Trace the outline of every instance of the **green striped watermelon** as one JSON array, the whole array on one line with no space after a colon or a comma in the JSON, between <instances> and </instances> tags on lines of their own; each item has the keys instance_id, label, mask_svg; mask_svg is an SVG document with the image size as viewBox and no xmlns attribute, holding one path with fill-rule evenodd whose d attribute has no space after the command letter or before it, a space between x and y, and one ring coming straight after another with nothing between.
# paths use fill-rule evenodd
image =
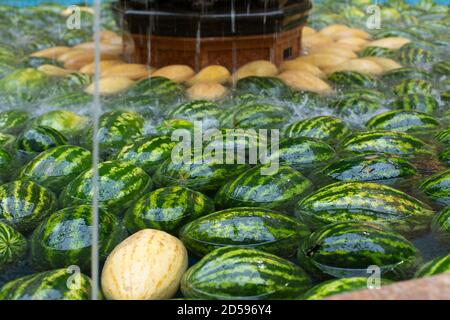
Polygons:
<instances>
[{"instance_id":1,"label":"green striped watermelon","mask_svg":"<svg viewBox=\"0 0 450 320\"><path fill-rule=\"evenodd\" d=\"M43 126L50 127L60 132L65 135L69 138L75 137L82 133L81 131L86 128L89 121L87 117L79 115L73 112L66 110L59 110L61 109L47 112L39 116L34 120L34 124L38 126Z\"/></svg>"},{"instance_id":2,"label":"green striped watermelon","mask_svg":"<svg viewBox=\"0 0 450 320\"><path fill-rule=\"evenodd\" d=\"M197 218L213 212L214 210L214 202L209 198L199 192L178 186L160 188L143 196L132 205L125 214L124 221L125 225L130 233L134 233L140 230L147 228L161 230L177 235L180 228L187 223Z\"/></svg>"},{"instance_id":3,"label":"green striped watermelon","mask_svg":"<svg viewBox=\"0 0 450 320\"><path fill-rule=\"evenodd\" d=\"M296 208L296 214L301 220L306 222L311 229L316 229L337 222L355 221L379 223L388 226L410 238L428 232L430 222L434 213L431 207L417 199L403 192L384 185L366 182L338 182L321 188L300 201Z\"/></svg>"},{"instance_id":4,"label":"green striped watermelon","mask_svg":"<svg viewBox=\"0 0 450 320\"><path fill-rule=\"evenodd\" d=\"M388 130L406 132L424 132L437 129L440 125L440 123L436 118L425 113L414 111L397 110L395 111L390 111L382 113L373 117L366 123L366 128L374 130Z\"/></svg>"},{"instance_id":5,"label":"green striped watermelon","mask_svg":"<svg viewBox=\"0 0 450 320\"><path fill-rule=\"evenodd\" d=\"M437 133L435 137L438 142L446 146L450 146L450 128L446 128L448 129L442 131L438 133Z\"/></svg>"},{"instance_id":6,"label":"green striped watermelon","mask_svg":"<svg viewBox=\"0 0 450 320\"><path fill-rule=\"evenodd\" d=\"M265 103L256 103L254 104L246 104L236 108L233 112L232 124L234 128L253 129L276 129L280 128L289 121L292 116L292 114L290 110L284 107Z\"/></svg>"},{"instance_id":7,"label":"green striped watermelon","mask_svg":"<svg viewBox=\"0 0 450 320\"><path fill-rule=\"evenodd\" d=\"M132 143L125 146L120 150L116 159L128 162L143 169L149 174L153 174L162 163L162 162L171 157L172 150L177 144L177 142L172 141L170 137L164 136L158 136L154 137L142 137L137 139Z\"/></svg>"},{"instance_id":8,"label":"green striped watermelon","mask_svg":"<svg viewBox=\"0 0 450 320\"><path fill-rule=\"evenodd\" d=\"M83 274L75 274L67 269L59 269L30 275L8 282L0 290L0 300L91 300L91 280Z\"/></svg>"},{"instance_id":9,"label":"green striped watermelon","mask_svg":"<svg viewBox=\"0 0 450 320\"><path fill-rule=\"evenodd\" d=\"M319 284L315 286L306 292L301 298L304 300L321 300L336 295L371 288L373 285L369 279L365 277L352 277L348 278L336 279L326 281ZM382 279L381 278L380 285L386 285L392 283L390 280Z\"/></svg>"},{"instance_id":10,"label":"green striped watermelon","mask_svg":"<svg viewBox=\"0 0 450 320\"><path fill-rule=\"evenodd\" d=\"M93 97L89 94L82 91L76 91L72 92L67 92L52 96L47 99L45 99L42 103L51 108L56 108L60 111L65 111L60 108L78 108L76 109L88 108L93 101Z\"/></svg>"},{"instance_id":11,"label":"green striped watermelon","mask_svg":"<svg viewBox=\"0 0 450 320\"><path fill-rule=\"evenodd\" d=\"M428 196L434 200L440 203L446 204L450 204L450 170L446 170L446 171L438 173L428 178L419 185L420 189Z\"/></svg>"},{"instance_id":12,"label":"green striped watermelon","mask_svg":"<svg viewBox=\"0 0 450 320\"><path fill-rule=\"evenodd\" d=\"M372 46L368 46L358 52L359 57L368 57L370 56L375 57L379 57L392 58L395 54L393 50L387 48L381 47Z\"/></svg>"},{"instance_id":13,"label":"green striped watermelon","mask_svg":"<svg viewBox=\"0 0 450 320\"><path fill-rule=\"evenodd\" d=\"M445 60L435 63L432 67L432 69L433 73L439 75L439 76L450 77L450 62L449 60Z\"/></svg>"},{"instance_id":14,"label":"green striped watermelon","mask_svg":"<svg viewBox=\"0 0 450 320\"><path fill-rule=\"evenodd\" d=\"M23 179L30 179L55 192L55 193L59 193L63 188L80 174L90 168L92 164L92 157L90 151L77 146L65 145L53 148L43 152L34 158L21 169L19 177Z\"/></svg>"},{"instance_id":15,"label":"green striped watermelon","mask_svg":"<svg viewBox=\"0 0 450 320\"><path fill-rule=\"evenodd\" d=\"M97 137L99 144L100 152L102 159L110 159L122 148L133 141L144 133L144 127L145 121L143 117L137 113L119 110L104 113L100 118L99 123L99 128L97 133ZM86 135L84 145L89 146L92 144L93 134L93 128L91 127Z\"/></svg>"},{"instance_id":16,"label":"green striped watermelon","mask_svg":"<svg viewBox=\"0 0 450 320\"><path fill-rule=\"evenodd\" d=\"M393 131L372 130L370 131L356 133L344 140L341 147L346 151L356 153L386 153L400 155L410 156L418 154L428 154L432 153L432 147L421 140L406 133Z\"/></svg>"},{"instance_id":17,"label":"green striped watermelon","mask_svg":"<svg viewBox=\"0 0 450 320\"><path fill-rule=\"evenodd\" d=\"M261 207L271 209L287 209L307 193L313 184L299 172L288 166L281 166L276 170L270 174L264 174L263 170L269 170L269 165L260 165L249 169L225 184L216 194L215 201L218 208L245 207Z\"/></svg>"},{"instance_id":18,"label":"green striped watermelon","mask_svg":"<svg viewBox=\"0 0 450 320\"><path fill-rule=\"evenodd\" d=\"M320 140L307 137L295 137L293 138L285 138L280 141L278 151L272 153L270 158L274 160L277 159L282 163L298 169L315 168L325 165L330 161L335 158L336 154L335 150L328 144Z\"/></svg>"},{"instance_id":19,"label":"green striped watermelon","mask_svg":"<svg viewBox=\"0 0 450 320\"><path fill-rule=\"evenodd\" d=\"M395 179L413 176L417 174L416 168L406 160L397 156L385 154L364 154L347 158L343 158L329 165L323 169L322 173L335 180L344 181L390 181L390 179Z\"/></svg>"},{"instance_id":20,"label":"green striped watermelon","mask_svg":"<svg viewBox=\"0 0 450 320\"><path fill-rule=\"evenodd\" d=\"M253 94L257 96L261 96L278 99L282 99L290 97L292 93L291 89L281 80L277 78L273 77L266 77L251 76L238 80L236 84L236 89L238 93L243 94Z\"/></svg>"},{"instance_id":21,"label":"green striped watermelon","mask_svg":"<svg viewBox=\"0 0 450 320\"><path fill-rule=\"evenodd\" d=\"M67 267L72 265L76 265L86 272L90 271L91 267L92 241L93 207L89 205L83 205L75 207L69 207L54 213L40 224L34 231L31 240L31 254L33 267L38 270L46 270ZM104 210L99 210L99 258L101 262L105 260L108 255L114 248L118 244L127 236L126 230L116 217Z\"/></svg>"},{"instance_id":22,"label":"green striped watermelon","mask_svg":"<svg viewBox=\"0 0 450 320\"><path fill-rule=\"evenodd\" d=\"M228 164L223 162L223 159L214 160L203 157L193 158L190 162L182 162L174 161L170 158L164 161L157 169L153 177L155 183L158 187L175 186L181 186L202 192L210 192L215 191L227 181L238 175L250 167L246 164Z\"/></svg>"},{"instance_id":23,"label":"green striped watermelon","mask_svg":"<svg viewBox=\"0 0 450 320\"><path fill-rule=\"evenodd\" d=\"M207 255L184 274L181 284L181 291L186 298L201 299L215 299L219 300L230 299L292 299L304 293L312 285L309 277L301 268L289 261L271 254L258 250L247 248L224 247L215 250Z\"/></svg>"},{"instance_id":24,"label":"green striped watermelon","mask_svg":"<svg viewBox=\"0 0 450 320\"><path fill-rule=\"evenodd\" d=\"M11 147L15 139L15 138L13 135L0 133L0 147L6 148Z\"/></svg>"},{"instance_id":25,"label":"green striped watermelon","mask_svg":"<svg viewBox=\"0 0 450 320\"><path fill-rule=\"evenodd\" d=\"M0 222L0 271L4 271L8 267L17 263L23 258L26 253L27 249L27 241L25 237L13 228L6 223Z\"/></svg>"},{"instance_id":26,"label":"green striped watermelon","mask_svg":"<svg viewBox=\"0 0 450 320\"><path fill-rule=\"evenodd\" d=\"M319 278L335 278L362 277L371 275L368 267L375 266L379 267L381 276L393 280L410 278L414 273L421 260L418 250L407 240L401 236L377 224L350 221L331 224L316 231L306 240L301 243L298 254L298 263L308 272Z\"/></svg>"},{"instance_id":27,"label":"green striped watermelon","mask_svg":"<svg viewBox=\"0 0 450 320\"><path fill-rule=\"evenodd\" d=\"M389 71L385 73L381 76L381 80L385 83L390 84L394 84L404 80L412 79L431 80L433 76L425 70L419 68L411 67L401 67L403 68L394 69Z\"/></svg>"},{"instance_id":28,"label":"green striped watermelon","mask_svg":"<svg viewBox=\"0 0 450 320\"><path fill-rule=\"evenodd\" d=\"M377 80L371 76L354 71L339 71L333 73L329 75L327 79L335 88L344 90L354 88L374 88L378 86Z\"/></svg>"},{"instance_id":29,"label":"green striped watermelon","mask_svg":"<svg viewBox=\"0 0 450 320\"><path fill-rule=\"evenodd\" d=\"M450 247L450 209L448 206L446 209L442 210L439 214L435 216L432 222L432 229L433 233L436 237L440 241Z\"/></svg>"},{"instance_id":30,"label":"green striped watermelon","mask_svg":"<svg viewBox=\"0 0 450 320\"><path fill-rule=\"evenodd\" d=\"M450 149L445 149L445 150L439 153L439 160L445 164L447 165L445 166L450 166Z\"/></svg>"},{"instance_id":31,"label":"green striped watermelon","mask_svg":"<svg viewBox=\"0 0 450 320\"><path fill-rule=\"evenodd\" d=\"M450 273L450 254L446 254L448 255L440 256L432 260L421 266L419 270L416 272L415 277L418 278L434 276L439 274L446 273Z\"/></svg>"},{"instance_id":32,"label":"green striped watermelon","mask_svg":"<svg viewBox=\"0 0 450 320\"><path fill-rule=\"evenodd\" d=\"M283 137L307 137L319 139L327 141L334 141L342 139L350 133L350 130L347 124L342 120L338 118L331 116L319 116L317 117L304 119L293 123L284 128L283 133Z\"/></svg>"},{"instance_id":33,"label":"green striped watermelon","mask_svg":"<svg viewBox=\"0 0 450 320\"><path fill-rule=\"evenodd\" d=\"M414 94L431 95L432 93L433 87L431 83L425 80L413 79L410 79L402 81L400 83L396 85L392 88L394 95L398 96L402 96L410 94Z\"/></svg>"},{"instance_id":34,"label":"green striped watermelon","mask_svg":"<svg viewBox=\"0 0 450 320\"><path fill-rule=\"evenodd\" d=\"M223 112L219 106L219 105L213 102L202 100L195 100L193 101L187 102L180 105L173 109L168 113L167 117L175 119L178 118L185 119L193 121L200 121L208 119L217 120L220 114Z\"/></svg>"},{"instance_id":35,"label":"green striped watermelon","mask_svg":"<svg viewBox=\"0 0 450 320\"><path fill-rule=\"evenodd\" d=\"M329 104L329 107L335 110L340 116L347 117L358 116L368 114L372 114L379 110L383 107L381 103L370 98L366 98L363 96L358 97L348 98L344 97L340 97L336 99Z\"/></svg>"},{"instance_id":36,"label":"green striped watermelon","mask_svg":"<svg viewBox=\"0 0 450 320\"><path fill-rule=\"evenodd\" d=\"M168 105L160 101L157 97L144 95L140 96L133 96L121 95L119 96L115 96L106 101L104 106L105 110L118 110L136 112L145 118L151 120L154 116L164 110Z\"/></svg>"},{"instance_id":37,"label":"green striped watermelon","mask_svg":"<svg viewBox=\"0 0 450 320\"><path fill-rule=\"evenodd\" d=\"M33 154L42 152L58 146L66 145L68 142L67 138L60 132L50 127L40 126L36 126L26 130L18 137L16 142L18 150L27 154Z\"/></svg>"},{"instance_id":38,"label":"green striped watermelon","mask_svg":"<svg viewBox=\"0 0 450 320\"><path fill-rule=\"evenodd\" d=\"M0 132L6 134L17 134L21 132L27 124L29 119L29 115L28 112L20 110L10 110L6 111L0 112Z\"/></svg>"},{"instance_id":39,"label":"green striped watermelon","mask_svg":"<svg viewBox=\"0 0 450 320\"><path fill-rule=\"evenodd\" d=\"M9 179L10 179L12 173L13 163L13 158L8 151L1 147L0 148L0 184L3 183Z\"/></svg>"},{"instance_id":40,"label":"green striped watermelon","mask_svg":"<svg viewBox=\"0 0 450 320\"><path fill-rule=\"evenodd\" d=\"M385 101L386 97L382 92L374 89L370 89L360 88L344 92L341 96L343 100L349 100L362 99L366 101L372 101L376 102L381 103Z\"/></svg>"},{"instance_id":41,"label":"green striped watermelon","mask_svg":"<svg viewBox=\"0 0 450 320\"><path fill-rule=\"evenodd\" d=\"M398 98L389 104L390 109L407 110L419 111L425 113L432 114L438 110L439 110L439 105L435 98L429 95L415 94L407 94Z\"/></svg>"},{"instance_id":42,"label":"green striped watermelon","mask_svg":"<svg viewBox=\"0 0 450 320\"><path fill-rule=\"evenodd\" d=\"M43 97L48 93L52 79L46 74L33 68L20 68L0 79L0 93L6 96L10 96L13 101L18 104L23 103L33 102Z\"/></svg>"},{"instance_id":43,"label":"green striped watermelon","mask_svg":"<svg viewBox=\"0 0 450 320\"><path fill-rule=\"evenodd\" d=\"M174 131L180 129L184 129L193 132L194 130L194 126L193 122L190 121L185 119L167 119L158 124L155 130L158 135L164 136L168 136L170 137Z\"/></svg>"},{"instance_id":44,"label":"green striped watermelon","mask_svg":"<svg viewBox=\"0 0 450 320\"><path fill-rule=\"evenodd\" d=\"M201 257L218 248L228 246L245 247L257 249L280 256L289 257L294 255L297 249L299 240L309 235L309 230L305 225L293 218L277 212L265 209L246 207L239 207L216 212L199 218L189 223L182 228L180 232L180 238L190 253L196 256Z\"/></svg>"},{"instance_id":45,"label":"green striped watermelon","mask_svg":"<svg viewBox=\"0 0 450 320\"><path fill-rule=\"evenodd\" d=\"M100 163L98 167L99 177L99 182L98 186L99 194L99 203L112 211L117 212L128 207L135 201L152 188L152 180L148 174L140 168L126 162L120 161L108 161ZM81 174L67 185L63 190L60 196L60 202L63 207L92 203L93 197L93 170L89 169Z\"/></svg>"},{"instance_id":46,"label":"green striped watermelon","mask_svg":"<svg viewBox=\"0 0 450 320\"><path fill-rule=\"evenodd\" d=\"M319 110L327 106L326 98L318 94L313 92L303 91L298 91L294 93L290 99L284 100L293 104L297 107L304 108L310 110Z\"/></svg>"},{"instance_id":47,"label":"green striped watermelon","mask_svg":"<svg viewBox=\"0 0 450 320\"><path fill-rule=\"evenodd\" d=\"M165 102L170 103L180 100L184 93L184 90L182 86L166 78L162 77L152 77L140 80L127 90L126 95L131 97L136 96L152 96L160 100Z\"/></svg>"},{"instance_id":48,"label":"green striped watermelon","mask_svg":"<svg viewBox=\"0 0 450 320\"><path fill-rule=\"evenodd\" d=\"M0 222L5 222L9 224L19 231L25 233L32 230L43 220L57 208L57 202L53 193L41 186L31 181L23 181L17 180L0 186Z\"/></svg>"},{"instance_id":49,"label":"green striped watermelon","mask_svg":"<svg viewBox=\"0 0 450 320\"><path fill-rule=\"evenodd\" d=\"M433 60L433 55L430 51L420 48L405 45L397 51L396 57L399 62L404 65L408 66L412 66L431 63Z\"/></svg>"}]
</instances>

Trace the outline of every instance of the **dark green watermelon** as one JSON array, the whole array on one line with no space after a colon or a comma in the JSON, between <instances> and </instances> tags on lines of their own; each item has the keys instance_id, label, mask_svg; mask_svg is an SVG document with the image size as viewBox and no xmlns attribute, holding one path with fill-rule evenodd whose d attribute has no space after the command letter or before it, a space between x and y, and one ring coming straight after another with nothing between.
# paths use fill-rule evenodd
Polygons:
<instances>
[{"instance_id":1,"label":"dark green watermelon","mask_svg":"<svg viewBox=\"0 0 450 320\"><path fill-rule=\"evenodd\" d=\"M121 161L109 161L101 162L98 167L99 179L98 189L99 191L99 203L112 211L117 212L128 207L145 193L151 190L153 183L150 177L144 170L129 163ZM85 204L91 204L93 199L93 170L91 169L82 173L68 184L63 190L60 196L60 202L63 207L73 206Z\"/></svg>"},{"instance_id":2,"label":"dark green watermelon","mask_svg":"<svg viewBox=\"0 0 450 320\"><path fill-rule=\"evenodd\" d=\"M228 182L217 192L215 201L218 208L244 207L261 207L271 209L281 209L288 208L306 194L312 186L312 183L299 172L287 166L281 166L278 168L271 168L270 165L259 165L248 170Z\"/></svg>"},{"instance_id":3,"label":"dark green watermelon","mask_svg":"<svg viewBox=\"0 0 450 320\"><path fill-rule=\"evenodd\" d=\"M375 113L383 107L381 103L370 98L366 98L363 96L358 97L348 98L344 97L340 97L333 101L329 104L330 108L334 109L340 116L347 117L352 117Z\"/></svg>"},{"instance_id":4,"label":"dark green watermelon","mask_svg":"<svg viewBox=\"0 0 450 320\"><path fill-rule=\"evenodd\" d=\"M91 152L78 146L65 145L53 148L43 152L34 158L23 167L20 172L20 178L32 180L50 189L56 193L59 193L63 188L80 174L85 171L91 168L92 164L92 159Z\"/></svg>"},{"instance_id":5,"label":"dark green watermelon","mask_svg":"<svg viewBox=\"0 0 450 320\"><path fill-rule=\"evenodd\" d=\"M253 104L246 104L240 107L238 107L233 111L232 124L234 128L253 129L279 129L289 121L292 116L291 112L288 108L271 104L259 103Z\"/></svg>"},{"instance_id":6,"label":"dark green watermelon","mask_svg":"<svg viewBox=\"0 0 450 320\"><path fill-rule=\"evenodd\" d=\"M422 64L430 64L433 60L433 53L429 51L424 49L411 46L405 45L397 51L396 57L399 62L404 65L409 66L414 66Z\"/></svg>"},{"instance_id":7,"label":"dark green watermelon","mask_svg":"<svg viewBox=\"0 0 450 320\"><path fill-rule=\"evenodd\" d=\"M4 148L0 147L0 184L5 182L9 180L11 178L11 174L13 173L14 164L13 163L13 158L10 153L6 150Z\"/></svg>"},{"instance_id":8,"label":"dark green watermelon","mask_svg":"<svg viewBox=\"0 0 450 320\"><path fill-rule=\"evenodd\" d=\"M380 268L380 276L394 280L411 278L421 261L420 252L410 242L398 234L376 224L349 221L331 224L316 231L306 240L301 243L298 254L298 263L308 272L318 278L326 279L331 278L366 277L370 275L368 268L375 265Z\"/></svg>"},{"instance_id":9,"label":"dark green watermelon","mask_svg":"<svg viewBox=\"0 0 450 320\"><path fill-rule=\"evenodd\" d=\"M33 267L38 270L45 270L68 267L72 265L76 265L86 272L90 272L91 268L93 215L93 207L89 205L83 205L75 207L69 207L54 213L40 224L34 231L31 240L31 254ZM104 210L99 209L99 216L98 246L100 262L104 261L108 255L127 235L126 230L116 217Z\"/></svg>"},{"instance_id":10,"label":"dark green watermelon","mask_svg":"<svg viewBox=\"0 0 450 320\"><path fill-rule=\"evenodd\" d=\"M199 192L178 186L175 186L158 189L145 195L135 202L125 214L124 222L129 232L133 233L146 228L161 230L177 235L180 228L188 222L210 213L214 212L214 202L206 196Z\"/></svg>"},{"instance_id":11,"label":"dark green watermelon","mask_svg":"<svg viewBox=\"0 0 450 320\"><path fill-rule=\"evenodd\" d=\"M126 161L145 170L149 174L153 174L160 165L167 159L171 157L172 150L177 144L177 142L172 141L170 137L164 136L157 136L151 137L142 137L137 139L132 143L123 147L119 152L117 156L118 160Z\"/></svg>"},{"instance_id":12,"label":"dark green watermelon","mask_svg":"<svg viewBox=\"0 0 450 320\"><path fill-rule=\"evenodd\" d=\"M27 249L27 241L25 237L13 228L6 223L0 222L0 271L5 271L9 267L16 264L23 258L26 253Z\"/></svg>"},{"instance_id":13,"label":"dark green watermelon","mask_svg":"<svg viewBox=\"0 0 450 320\"><path fill-rule=\"evenodd\" d=\"M218 248L228 246L245 247L257 249L280 256L289 257L295 254L298 246L298 241L310 234L309 229L302 223L293 218L277 212L261 208L241 207L216 212L199 218L189 223L182 228L180 232L180 238L190 253L196 256L201 257Z\"/></svg>"},{"instance_id":14,"label":"dark green watermelon","mask_svg":"<svg viewBox=\"0 0 450 320\"><path fill-rule=\"evenodd\" d=\"M30 275L10 281L3 286L0 290L0 300L91 300L91 280L83 274L74 274L65 268Z\"/></svg>"},{"instance_id":15,"label":"dark green watermelon","mask_svg":"<svg viewBox=\"0 0 450 320\"><path fill-rule=\"evenodd\" d=\"M271 254L258 250L248 248L224 247L215 250L207 255L184 274L181 284L181 290L185 298L196 299L213 299L217 300L234 299L249 299L254 300L277 299L292 299L299 296L311 287L311 281L309 277L301 268L289 261Z\"/></svg>"},{"instance_id":16,"label":"dark green watermelon","mask_svg":"<svg viewBox=\"0 0 450 320\"><path fill-rule=\"evenodd\" d=\"M323 169L322 173L335 180L344 181L387 181L394 179L409 177L416 175L418 170L409 162L407 160L397 156L385 154L364 154L341 159L329 165Z\"/></svg>"},{"instance_id":17,"label":"dark green watermelon","mask_svg":"<svg viewBox=\"0 0 450 320\"><path fill-rule=\"evenodd\" d=\"M11 147L15 139L15 138L13 135L0 133L0 147L5 148L7 148Z\"/></svg>"},{"instance_id":18,"label":"dark green watermelon","mask_svg":"<svg viewBox=\"0 0 450 320\"><path fill-rule=\"evenodd\" d=\"M296 208L296 215L308 225L313 230L336 222L351 221L371 222L385 225L409 237L425 234L429 229L429 224L434 213L431 207L419 200L403 192L381 184L362 182L338 182L321 188L300 201Z\"/></svg>"},{"instance_id":19,"label":"dark green watermelon","mask_svg":"<svg viewBox=\"0 0 450 320\"><path fill-rule=\"evenodd\" d=\"M156 98L163 103L172 103L177 101L181 99L184 93L184 87L166 78L162 77L149 77L141 80L137 82L131 87L127 90L126 95L131 97L136 96L151 96Z\"/></svg>"},{"instance_id":20,"label":"dark green watermelon","mask_svg":"<svg viewBox=\"0 0 450 320\"><path fill-rule=\"evenodd\" d=\"M441 61L434 64L432 68L433 73L438 75L440 76L449 77L450 75L450 61L448 60L443 60L445 61Z\"/></svg>"},{"instance_id":21,"label":"dark green watermelon","mask_svg":"<svg viewBox=\"0 0 450 320\"><path fill-rule=\"evenodd\" d=\"M444 151L440 152L438 156L439 156L439 160L444 163L448 166L450 166L450 149L445 149Z\"/></svg>"},{"instance_id":22,"label":"dark green watermelon","mask_svg":"<svg viewBox=\"0 0 450 320\"><path fill-rule=\"evenodd\" d=\"M57 202L53 193L41 186L31 181L13 181L0 186L0 222L5 222L9 224L19 231L25 233L32 230L43 220L55 210L57 206Z\"/></svg>"},{"instance_id":23,"label":"dark green watermelon","mask_svg":"<svg viewBox=\"0 0 450 320\"><path fill-rule=\"evenodd\" d=\"M167 119L163 121L155 128L156 133L159 135L164 136L168 136L170 137L174 131L179 130L177 129L184 130L182 129L192 132L194 131L194 123L188 120L184 119Z\"/></svg>"},{"instance_id":24,"label":"dark green watermelon","mask_svg":"<svg viewBox=\"0 0 450 320\"><path fill-rule=\"evenodd\" d=\"M450 146L450 128L446 128L448 129L442 131L438 133L437 133L435 137L438 142L446 146Z\"/></svg>"}]
</instances>

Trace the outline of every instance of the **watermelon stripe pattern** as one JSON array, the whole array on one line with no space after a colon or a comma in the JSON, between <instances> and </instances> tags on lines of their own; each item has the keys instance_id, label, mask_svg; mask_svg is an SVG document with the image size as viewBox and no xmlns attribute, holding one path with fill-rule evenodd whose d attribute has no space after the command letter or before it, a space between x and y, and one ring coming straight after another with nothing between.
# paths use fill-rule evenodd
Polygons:
<instances>
[{"instance_id":1,"label":"watermelon stripe pattern","mask_svg":"<svg viewBox=\"0 0 450 320\"><path fill-rule=\"evenodd\" d=\"M91 288L90 279L83 274L79 274L78 279L79 287L75 286L68 288L69 278L74 275L66 269L60 269L34 274L20 278L7 283L0 289L0 300L91 300Z\"/></svg>"},{"instance_id":2,"label":"watermelon stripe pattern","mask_svg":"<svg viewBox=\"0 0 450 320\"><path fill-rule=\"evenodd\" d=\"M43 220L49 215L54 212L57 206L56 197L52 192L37 184L31 181L14 181L0 186L0 222L5 222L9 224L19 231L25 233L32 230Z\"/></svg>"},{"instance_id":3,"label":"watermelon stripe pattern","mask_svg":"<svg viewBox=\"0 0 450 320\"><path fill-rule=\"evenodd\" d=\"M66 208L53 214L38 226L33 233L31 243L31 250L32 262L35 269L40 270L45 270L61 268L76 265L86 272L90 272L91 268L92 224L93 207L88 205ZM104 210L100 210L99 217L99 257L101 261L105 260L107 256L117 244L124 240L127 234L125 229L115 216Z\"/></svg>"},{"instance_id":4,"label":"watermelon stripe pattern","mask_svg":"<svg viewBox=\"0 0 450 320\"><path fill-rule=\"evenodd\" d=\"M342 120L338 118L330 116L320 116L318 117L310 118L291 124L284 128L283 133L283 137L307 137L319 139L327 141L333 141L342 139L350 133L350 130L347 124Z\"/></svg>"},{"instance_id":5,"label":"watermelon stripe pattern","mask_svg":"<svg viewBox=\"0 0 450 320\"><path fill-rule=\"evenodd\" d=\"M43 126L38 126L25 131L22 135L18 137L17 142L17 146L19 150L24 151L28 153L39 153L54 147L64 145L68 143L67 138L63 134L52 128Z\"/></svg>"},{"instance_id":6,"label":"watermelon stripe pattern","mask_svg":"<svg viewBox=\"0 0 450 320\"><path fill-rule=\"evenodd\" d=\"M320 300L339 294L347 293L349 292L366 289L373 285L366 277L353 277L351 278L346 278L331 280L326 281L315 286L306 292L302 297L303 300ZM392 283L391 280L381 279L380 286Z\"/></svg>"},{"instance_id":7,"label":"watermelon stripe pattern","mask_svg":"<svg viewBox=\"0 0 450 320\"><path fill-rule=\"evenodd\" d=\"M10 226L0 221L0 271L4 271L8 267L20 261L24 256L27 250L27 241L25 237Z\"/></svg>"},{"instance_id":8,"label":"watermelon stripe pattern","mask_svg":"<svg viewBox=\"0 0 450 320\"><path fill-rule=\"evenodd\" d=\"M381 276L391 280L407 279L413 275L421 261L420 255L414 245L401 236L377 224L348 221L336 223L324 227L316 231L305 241L301 243L298 253L298 263L307 271L321 279L355 277L368 276L367 268L375 265L380 268Z\"/></svg>"},{"instance_id":9,"label":"watermelon stripe pattern","mask_svg":"<svg viewBox=\"0 0 450 320\"><path fill-rule=\"evenodd\" d=\"M432 199L444 204L450 204L450 169L440 173L435 174L424 181L422 183L419 187L422 191Z\"/></svg>"},{"instance_id":10,"label":"watermelon stripe pattern","mask_svg":"<svg viewBox=\"0 0 450 320\"><path fill-rule=\"evenodd\" d=\"M446 209L442 210L439 214L435 216L432 222L432 229L433 233L437 239L449 248L450 248L450 209L448 206Z\"/></svg>"},{"instance_id":11,"label":"watermelon stripe pattern","mask_svg":"<svg viewBox=\"0 0 450 320\"><path fill-rule=\"evenodd\" d=\"M423 112L428 114L432 114L436 112L439 108L438 102L433 97L429 95L415 94L408 94L398 98L392 102L389 106L390 108L400 110L408 110Z\"/></svg>"},{"instance_id":12,"label":"watermelon stripe pattern","mask_svg":"<svg viewBox=\"0 0 450 320\"><path fill-rule=\"evenodd\" d=\"M342 150L355 153L385 153L398 155L411 156L418 154L428 154L432 153L432 147L421 140L406 133L393 131L375 130L357 133L349 137L342 142Z\"/></svg>"},{"instance_id":13,"label":"watermelon stripe pattern","mask_svg":"<svg viewBox=\"0 0 450 320\"><path fill-rule=\"evenodd\" d=\"M438 257L430 261L425 264L416 272L415 277L417 278L428 277L444 273L449 273L450 271L450 254L446 254L448 255Z\"/></svg>"},{"instance_id":14,"label":"watermelon stripe pattern","mask_svg":"<svg viewBox=\"0 0 450 320\"><path fill-rule=\"evenodd\" d=\"M223 185L216 195L215 200L217 207L222 209L234 207L261 207L269 209L275 209L287 208L305 194L312 186L311 182L299 172L287 166L280 166L275 173L268 175L261 174L262 170L269 170L270 165L264 165L251 168L234 179Z\"/></svg>"},{"instance_id":15,"label":"watermelon stripe pattern","mask_svg":"<svg viewBox=\"0 0 450 320\"><path fill-rule=\"evenodd\" d=\"M417 174L416 168L408 161L400 157L382 154L370 154L368 155L360 155L339 160L329 165L322 170L323 174L335 180L344 181L390 181L388 180L407 177L411 177Z\"/></svg>"},{"instance_id":16,"label":"watermelon stripe pattern","mask_svg":"<svg viewBox=\"0 0 450 320\"><path fill-rule=\"evenodd\" d=\"M418 80L412 79L414 80L405 80L393 87L393 91L394 95L399 96L401 96L409 94L416 94L431 95L432 93L433 87L431 83L424 80Z\"/></svg>"},{"instance_id":17,"label":"watermelon stripe pattern","mask_svg":"<svg viewBox=\"0 0 450 320\"><path fill-rule=\"evenodd\" d=\"M187 271L182 278L181 289L184 297L195 299L250 299L254 300L267 299L291 299L299 296L311 286L311 281L308 275L299 267L287 260L262 251L246 248L225 247L214 250Z\"/></svg>"},{"instance_id":18,"label":"watermelon stripe pattern","mask_svg":"<svg viewBox=\"0 0 450 320\"><path fill-rule=\"evenodd\" d=\"M314 230L320 227L328 225L335 222L339 222L355 220L365 222L371 222L383 224L390 227L407 236L416 236L428 231L428 227L434 212L428 205L414 198L403 192L387 186L374 183L364 182L339 182L324 187L309 195L298 203L296 209L296 215L308 224L310 228Z\"/></svg>"},{"instance_id":19,"label":"watermelon stripe pattern","mask_svg":"<svg viewBox=\"0 0 450 320\"><path fill-rule=\"evenodd\" d=\"M99 202L106 207L115 212L127 207L148 191L150 191L153 185L152 180L148 174L140 168L132 165L126 162L118 161L107 161L99 164ZM93 171L91 169L81 174L65 187L60 196L60 202L63 207L66 207L92 203L93 192L92 187Z\"/></svg>"},{"instance_id":20,"label":"watermelon stripe pattern","mask_svg":"<svg viewBox=\"0 0 450 320\"><path fill-rule=\"evenodd\" d=\"M80 147L68 145L64 145L50 149L40 154L22 168L19 177L23 179L30 179L52 190L57 193L61 191L63 187L72 181L77 176L91 167L92 163L92 157L89 151Z\"/></svg>"},{"instance_id":21,"label":"watermelon stripe pattern","mask_svg":"<svg viewBox=\"0 0 450 320\"><path fill-rule=\"evenodd\" d=\"M209 198L199 192L178 186L161 188L145 195L135 202L125 215L124 222L130 233L134 233L140 230L149 228L152 229L162 230L172 234L177 235L180 228L188 222L205 215L214 212L214 202Z\"/></svg>"},{"instance_id":22,"label":"watermelon stripe pattern","mask_svg":"<svg viewBox=\"0 0 450 320\"><path fill-rule=\"evenodd\" d=\"M438 129L441 123L434 117L423 113L411 111L404 111L400 110L398 111L391 111L380 114L372 118L367 122L366 127L372 130L388 130L404 132L415 132L419 131L421 132Z\"/></svg>"},{"instance_id":23,"label":"watermelon stripe pattern","mask_svg":"<svg viewBox=\"0 0 450 320\"><path fill-rule=\"evenodd\" d=\"M280 256L288 257L294 255L299 241L309 235L309 230L306 226L295 219L281 213L265 209L253 208L234 208L213 213L194 220L183 227L180 232L180 238L183 242L189 251L197 256L201 257L218 248L228 246L245 247L257 249Z\"/></svg>"}]
</instances>

